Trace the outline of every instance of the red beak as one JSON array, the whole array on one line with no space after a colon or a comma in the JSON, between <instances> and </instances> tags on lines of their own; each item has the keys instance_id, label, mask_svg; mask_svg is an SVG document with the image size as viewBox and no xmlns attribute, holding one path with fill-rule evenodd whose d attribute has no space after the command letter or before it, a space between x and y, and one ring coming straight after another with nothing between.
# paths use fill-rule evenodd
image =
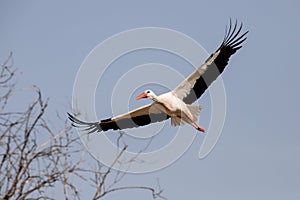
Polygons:
<instances>
[{"instance_id":1,"label":"red beak","mask_svg":"<svg viewBox=\"0 0 300 200\"><path fill-rule=\"evenodd\" d=\"M143 98L147 98L147 94L145 93L143 93L139 95L134 99L138 100Z\"/></svg>"}]
</instances>

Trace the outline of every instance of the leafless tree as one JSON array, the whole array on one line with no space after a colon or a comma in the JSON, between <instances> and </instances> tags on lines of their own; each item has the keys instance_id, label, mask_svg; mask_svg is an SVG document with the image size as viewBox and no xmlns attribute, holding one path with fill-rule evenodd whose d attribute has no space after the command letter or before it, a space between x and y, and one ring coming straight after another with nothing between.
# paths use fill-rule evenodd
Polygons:
<instances>
[{"instance_id":1,"label":"leafless tree","mask_svg":"<svg viewBox=\"0 0 300 200\"><path fill-rule=\"evenodd\" d=\"M45 117L45 113L48 105L48 100L43 97L40 89L35 86L33 91L37 94L30 105L24 105L25 109L21 111L14 111L9 103L13 96L17 81L15 79L17 70L14 66L12 53L2 65L0 72L0 199L52 199L50 190L58 184L62 190L65 199L88 199L80 195L81 186L80 182L85 182L84 187L89 187L94 192L89 199L100 199L109 194L117 191L136 189L148 191L152 195L153 199L167 199L161 196L162 191L158 184L157 188L149 186L117 186L126 174L123 172L117 172L112 169L114 164L117 163L122 154L126 150L127 145L123 144L120 151L116 157L114 162L111 166L107 167L95 160L93 160L92 166L85 163L88 156L78 136L73 130L69 122L65 119L61 118L64 122L61 129L57 131L53 128ZM121 132L118 140L123 136Z\"/></svg>"}]
</instances>

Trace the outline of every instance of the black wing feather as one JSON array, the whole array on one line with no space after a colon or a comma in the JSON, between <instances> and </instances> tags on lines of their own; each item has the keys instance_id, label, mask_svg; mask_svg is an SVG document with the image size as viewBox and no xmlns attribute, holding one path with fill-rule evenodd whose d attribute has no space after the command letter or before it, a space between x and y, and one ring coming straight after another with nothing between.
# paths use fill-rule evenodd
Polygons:
<instances>
[{"instance_id":1,"label":"black wing feather","mask_svg":"<svg viewBox=\"0 0 300 200\"><path fill-rule=\"evenodd\" d=\"M248 31L239 36L242 29L243 23L240 24L239 29L236 20L234 27L233 27L230 19L230 25L228 31L226 26L224 40L216 52L220 51L219 55L215 59L213 63L207 67L207 71L201 76L197 80L192 90L183 100L186 104L191 104L198 99L218 76L223 72L225 68L228 63L229 59L236 51L242 47L241 45L247 38L245 37ZM210 60L214 55L213 53L206 61Z\"/></svg>"},{"instance_id":2,"label":"black wing feather","mask_svg":"<svg viewBox=\"0 0 300 200\"><path fill-rule=\"evenodd\" d=\"M68 112L68 117L71 121L73 126L78 128L82 128L83 131L87 131L87 133L106 131L110 130L110 129L114 130L118 130L143 126L147 125L151 123L160 122L165 120L171 117L164 113L160 113L154 114L152 113L148 115L143 115L130 118L125 118L115 121L110 118L102 120L99 122L85 122L78 119L69 113Z\"/></svg>"}]
</instances>

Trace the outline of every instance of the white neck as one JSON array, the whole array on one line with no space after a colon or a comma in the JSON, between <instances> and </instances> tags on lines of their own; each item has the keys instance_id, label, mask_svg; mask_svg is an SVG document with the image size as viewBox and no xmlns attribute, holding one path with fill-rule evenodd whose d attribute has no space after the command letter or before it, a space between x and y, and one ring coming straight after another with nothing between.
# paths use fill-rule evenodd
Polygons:
<instances>
[{"instance_id":1,"label":"white neck","mask_svg":"<svg viewBox=\"0 0 300 200\"><path fill-rule=\"evenodd\" d=\"M158 101L157 96L156 94L152 93L151 97L148 97L151 99L156 102Z\"/></svg>"}]
</instances>

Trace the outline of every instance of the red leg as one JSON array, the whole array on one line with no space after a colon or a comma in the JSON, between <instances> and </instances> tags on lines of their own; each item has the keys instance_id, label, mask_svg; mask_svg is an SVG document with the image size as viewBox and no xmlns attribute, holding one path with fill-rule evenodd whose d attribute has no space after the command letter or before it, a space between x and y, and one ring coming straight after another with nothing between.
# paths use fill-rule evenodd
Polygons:
<instances>
[{"instance_id":1,"label":"red leg","mask_svg":"<svg viewBox=\"0 0 300 200\"><path fill-rule=\"evenodd\" d=\"M203 128L194 121L188 117L188 115L183 112L183 113L188 120L190 125L191 124L195 129L196 129L204 133L205 132L204 128Z\"/></svg>"}]
</instances>

